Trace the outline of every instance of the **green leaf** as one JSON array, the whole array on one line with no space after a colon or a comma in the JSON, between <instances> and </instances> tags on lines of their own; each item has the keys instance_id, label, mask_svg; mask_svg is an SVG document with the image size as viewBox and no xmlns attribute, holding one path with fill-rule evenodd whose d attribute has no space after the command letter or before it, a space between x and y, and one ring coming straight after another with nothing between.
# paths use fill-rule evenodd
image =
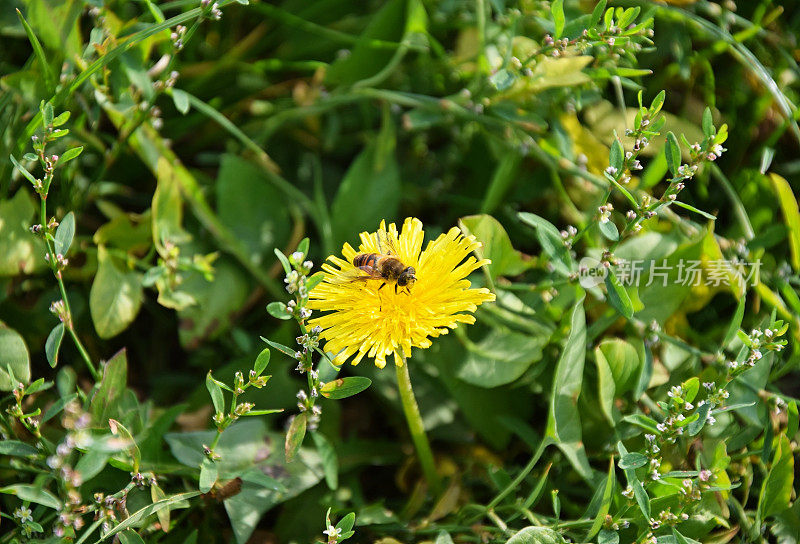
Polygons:
<instances>
[{"instance_id":1,"label":"green leaf","mask_svg":"<svg viewBox=\"0 0 800 544\"><path fill-rule=\"evenodd\" d=\"M6 439L0 441L0 455L5 455L23 457L31 455L36 455L38 452L38 448L17 440Z\"/></svg>"},{"instance_id":2,"label":"green leaf","mask_svg":"<svg viewBox=\"0 0 800 544\"><path fill-rule=\"evenodd\" d=\"M657 427L658 423L656 420L642 414L632 414L622 418L622 420L637 426L652 434L661 434Z\"/></svg>"},{"instance_id":3,"label":"green leaf","mask_svg":"<svg viewBox=\"0 0 800 544\"><path fill-rule=\"evenodd\" d=\"M174 104L176 108L180 113L185 115L189 111L190 107L189 97L186 92L176 88L172 88L171 94Z\"/></svg>"},{"instance_id":4,"label":"green leaf","mask_svg":"<svg viewBox=\"0 0 800 544\"><path fill-rule=\"evenodd\" d=\"M587 459L582 440L581 419L577 404L583 382L583 373L586 349L586 320L583 305L585 294L581 292L570 315L569 326L569 333L555 368L546 435L556 440L557 445L584 479L591 480L593 475Z\"/></svg>"},{"instance_id":5,"label":"green leaf","mask_svg":"<svg viewBox=\"0 0 800 544\"><path fill-rule=\"evenodd\" d=\"M622 173L624 162L624 150L619 140L615 138L612 143L610 148L609 159L609 165L616 169L617 173Z\"/></svg>"},{"instance_id":6,"label":"green leaf","mask_svg":"<svg viewBox=\"0 0 800 544\"><path fill-rule=\"evenodd\" d=\"M513 248L507 233L503 227L496 219L487 214L462 217L458 223L465 235L473 235L483 245L478 251L480 256L493 261L487 267L493 279L499 276L515 276L527 269L529 265L522 258L521 254Z\"/></svg>"},{"instance_id":7,"label":"green leaf","mask_svg":"<svg viewBox=\"0 0 800 544\"><path fill-rule=\"evenodd\" d=\"M637 452L630 452L621 457L618 463L619 469L635 469L643 466L647 464L648 460L647 456Z\"/></svg>"},{"instance_id":8,"label":"green leaf","mask_svg":"<svg viewBox=\"0 0 800 544\"><path fill-rule=\"evenodd\" d=\"M132 529L128 529L118 534L120 544L145 544L145 542L141 536L136 532Z\"/></svg>"},{"instance_id":9,"label":"green leaf","mask_svg":"<svg viewBox=\"0 0 800 544\"><path fill-rule=\"evenodd\" d=\"M560 534L550 528L530 526L524 528L518 532L505 543L508 544L563 544L564 541Z\"/></svg>"},{"instance_id":10,"label":"green leaf","mask_svg":"<svg viewBox=\"0 0 800 544\"><path fill-rule=\"evenodd\" d=\"M793 490L794 474L794 458L791 445L786 435L781 435L774 453L769 471L762 485L757 508L757 518L762 521L789 508Z\"/></svg>"},{"instance_id":11,"label":"green leaf","mask_svg":"<svg viewBox=\"0 0 800 544\"><path fill-rule=\"evenodd\" d=\"M292 314L288 312L286 304L277 301L273 301L267 305L267 312L272 316L278 319L283 320L289 320L293 318Z\"/></svg>"},{"instance_id":12,"label":"green leaf","mask_svg":"<svg viewBox=\"0 0 800 544\"><path fill-rule=\"evenodd\" d=\"M111 456L109 452L99 448L92 448L87 451L79 460L74 469L84 478L84 481L89 481L101 472L107 464ZM93 446L97 446L96 442Z\"/></svg>"},{"instance_id":13,"label":"green leaf","mask_svg":"<svg viewBox=\"0 0 800 544\"><path fill-rule=\"evenodd\" d=\"M143 295L143 289L141 285L141 274L127 269L120 269L104 246L99 246L98 251L98 269L91 288L89 300L90 312L98 335L102 338L111 338L124 331L133 321L138 313L142 303Z\"/></svg>"},{"instance_id":14,"label":"green leaf","mask_svg":"<svg viewBox=\"0 0 800 544\"><path fill-rule=\"evenodd\" d=\"M473 343L467 340L466 346L468 353L458 372L458 377L466 382L480 387L491 388L496 387L513 382L518 378L533 364L542 359L542 349L549 339L547 335L537 335L523 334L506 329L493 328L479 343Z\"/></svg>"},{"instance_id":15,"label":"green leaf","mask_svg":"<svg viewBox=\"0 0 800 544\"><path fill-rule=\"evenodd\" d=\"M549 256L556 271L565 276L569 276L574 268L574 264L571 256L563 241L558 229L547 220L534 214L526 212L521 212L516 216L524 223L536 229L537 238L544 252Z\"/></svg>"},{"instance_id":16,"label":"green leaf","mask_svg":"<svg viewBox=\"0 0 800 544\"><path fill-rule=\"evenodd\" d=\"M339 378L327 383L321 388L320 393L323 397L331 399L341 399L349 397L359 393L365 390L370 386L372 382L369 378L358 376Z\"/></svg>"},{"instance_id":17,"label":"green leaf","mask_svg":"<svg viewBox=\"0 0 800 544\"><path fill-rule=\"evenodd\" d=\"M352 163L341 182L331 205L332 228L336 240L352 240L361 231L374 231L382 219L391 219L397 215L401 194L400 170L394 154L395 139L394 130L390 121L384 121L384 125L377 139L371 141Z\"/></svg>"},{"instance_id":18,"label":"green leaf","mask_svg":"<svg viewBox=\"0 0 800 544\"><path fill-rule=\"evenodd\" d=\"M776 193L780 204L785 223L789 232L789 243L791 258L791 264L795 271L800 271L800 212L797 201L790 185L784 178L771 172L769 176Z\"/></svg>"},{"instance_id":19,"label":"green leaf","mask_svg":"<svg viewBox=\"0 0 800 544\"><path fill-rule=\"evenodd\" d=\"M55 235L54 247L56 254L60 254L66 256L74 238L75 230L75 221L73 212L69 212L61 221L58 226Z\"/></svg>"},{"instance_id":20,"label":"green leaf","mask_svg":"<svg viewBox=\"0 0 800 544\"><path fill-rule=\"evenodd\" d=\"M713 122L712 114L710 108L706 107L703 114L702 119L702 129L705 136L708 139L712 138L716 131Z\"/></svg>"},{"instance_id":21,"label":"green leaf","mask_svg":"<svg viewBox=\"0 0 800 544\"><path fill-rule=\"evenodd\" d=\"M49 128L53 124L54 116L54 108L52 103L42 101L40 104L40 110L42 114L42 117L44 128Z\"/></svg>"},{"instance_id":22,"label":"green leaf","mask_svg":"<svg viewBox=\"0 0 800 544\"><path fill-rule=\"evenodd\" d=\"M120 422L112 418L108 420L109 427L113 435L121 437L125 442L125 448L132 459L132 472L139 472L141 461L141 455L140 450L131 432Z\"/></svg>"},{"instance_id":23,"label":"green leaf","mask_svg":"<svg viewBox=\"0 0 800 544\"><path fill-rule=\"evenodd\" d=\"M735 313L729 325L725 336L719 348L723 349L728 346L735 336L741 326L744 314L746 303L746 297L742 296L739 300Z\"/></svg>"},{"instance_id":24,"label":"green leaf","mask_svg":"<svg viewBox=\"0 0 800 544\"><path fill-rule=\"evenodd\" d=\"M628 483L633 489L635 499L641 511L645 517L645 519L650 519L651 515L650 499L637 476L634 469L623 469ZM621 458L625 457L628 453L621 441L617 443L617 448Z\"/></svg>"},{"instance_id":25,"label":"green leaf","mask_svg":"<svg viewBox=\"0 0 800 544\"><path fill-rule=\"evenodd\" d=\"M618 229L616 225L613 221L609 220L607 221L598 223L598 227L602 235L609 240L614 241L619 241L619 233Z\"/></svg>"},{"instance_id":26,"label":"green leaf","mask_svg":"<svg viewBox=\"0 0 800 544\"><path fill-rule=\"evenodd\" d=\"M606 8L607 0L600 0L595 6L591 15L587 28L591 29L597 26L601 19Z\"/></svg>"},{"instance_id":27,"label":"green leaf","mask_svg":"<svg viewBox=\"0 0 800 544\"><path fill-rule=\"evenodd\" d=\"M26 384L30 382L31 373L30 370L30 357L28 349L23 338L19 333L0 322L0 391L11 391L20 383Z\"/></svg>"},{"instance_id":28,"label":"green leaf","mask_svg":"<svg viewBox=\"0 0 800 544\"><path fill-rule=\"evenodd\" d=\"M82 152L84 148L82 145L77 147L71 148L65 151L59 158L58 164L61 165L74 159L78 157Z\"/></svg>"},{"instance_id":29,"label":"green leaf","mask_svg":"<svg viewBox=\"0 0 800 544\"><path fill-rule=\"evenodd\" d=\"M565 18L563 6L563 0L553 0L550 5L552 15L554 22L554 39L560 39L563 33L565 22Z\"/></svg>"},{"instance_id":30,"label":"green leaf","mask_svg":"<svg viewBox=\"0 0 800 544\"><path fill-rule=\"evenodd\" d=\"M65 327L63 323L58 323L51 331L48 336L45 345L46 356L50 366L54 368L57 364L60 347L63 339Z\"/></svg>"},{"instance_id":31,"label":"green leaf","mask_svg":"<svg viewBox=\"0 0 800 544\"><path fill-rule=\"evenodd\" d=\"M269 345L274 348L288 356L294 358L295 351L287 346L267 339L262 336L261 339Z\"/></svg>"},{"instance_id":32,"label":"green leaf","mask_svg":"<svg viewBox=\"0 0 800 544\"><path fill-rule=\"evenodd\" d=\"M787 410L787 418L786 435L790 441L794 439L800 425L800 418L798 414L798 407L796 401L792 401L788 403Z\"/></svg>"},{"instance_id":33,"label":"green leaf","mask_svg":"<svg viewBox=\"0 0 800 544\"><path fill-rule=\"evenodd\" d=\"M356 516L354 512L350 512L344 517L336 524L335 528L340 529L342 533L346 533L352 530L354 525Z\"/></svg>"},{"instance_id":34,"label":"green leaf","mask_svg":"<svg viewBox=\"0 0 800 544\"><path fill-rule=\"evenodd\" d=\"M614 470L613 456L609 464L608 474L605 483L600 507L594 519L593 523L584 540L589 540L596 535L603 525L611 504L616 481Z\"/></svg>"},{"instance_id":35,"label":"green leaf","mask_svg":"<svg viewBox=\"0 0 800 544\"><path fill-rule=\"evenodd\" d=\"M183 213L183 207L177 174L166 158L160 157L157 162L156 169L157 185L152 199L151 210L153 242L161 252L166 242L177 243L187 241L189 237L182 227Z\"/></svg>"},{"instance_id":36,"label":"green leaf","mask_svg":"<svg viewBox=\"0 0 800 544\"><path fill-rule=\"evenodd\" d=\"M126 350L122 349L106 362L103 368L103 374L99 386L92 397L89 410L95 423L105 427L108 418L115 414L113 410L126 389L127 379L127 357Z\"/></svg>"},{"instance_id":37,"label":"green leaf","mask_svg":"<svg viewBox=\"0 0 800 544\"><path fill-rule=\"evenodd\" d=\"M33 502L53 509L58 510L63 506L60 500L48 491L33 485L23 484L16 484L0 488L0 493L18 496L19 500Z\"/></svg>"},{"instance_id":38,"label":"green leaf","mask_svg":"<svg viewBox=\"0 0 800 544\"><path fill-rule=\"evenodd\" d=\"M44 257L46 250L42 239L31 235L29 228L37 208L24 186L18 190L11 199L0 199L0 276L17 276L21 274L32 274L45 267Z\"/></svg>"},{"instance_id":39,"label":"green leaf","mask_svg":"<svg viewBox=\"0 0 800 544\"><path fill-rule=\"evenodd\" d=\"M319 432L313 432L311 435L321 459L325 477L326 483L331 490L337 489L338 485L338 457L335 450L328 439ZM353 525L345 530L343 532L349 531Z\"/></svg>"},{"instance_id":40,"label":"green leaf","mask_svg":"<svg viewBox=\"0 0 800 544\"><path fill-rule=\"evenodd\" d=\"M226 154L222 157L215 185L217 212L220 220L244 246L252 262L259 265L271 264L272 257L268 248L284 247L289 241L291 220L290 213L291 206L289 200L268 175L262 165L233 154Z\"/></svg>"},{"instance_id":41,"label":"green leaf","mask_svg":"<svg viewBox=\"0 0 800 544\"><path fill-rule=\"evenodd\" d=\"M628 319L633 318L634 309L629 295L612 270L608 268L605 280L608 296L608 302L622 315Z\"/></svg>"},{"instance_id":42,"label":"green leaf","mask_svg":"<svg viewBox=\"0 0 800 544\"><path fill-rule=\"evenodd\" d=\"M56 86L56 78L48 62L41 44L39 40L19 9L17 9L17 14L31 44L35 55L41 67L48 93L54 94Z\"/></svg>"},{"instance_id":43,"label":"green leaf","mask_svg":"<svg viewBox=\"0 0 800 544\"><path fill-rule=\"evenodd\" d=\"M189 504L185 502L201 494L199 491L195 491L177 494L166 497L161 489L157 486L151 486L151 493L157 493L161 498L151 504L135 512L123 521L114 527L96 542L101 542L119 533L139 524L146 518L154 513L159 514L163 511L169 512L169 508L183 504L185 508ZM170 524L161 524L167 528ZM162 515L159 515L160 520ZM153 492L154 489L158 491Z\"/></svg>"},{"instance_id":44,"label":"green leaf","mask_svg":"<svg viewBox=\"0 0 800 544\"><path fill-rule=\"evenodd\" d=\"M199 485L199 490L204 493L208 493L212 488L216 482L218 477L218 465L206 456L200 466Z\"/></svg>"},{"instance_id":45,"label":"green leaf","mask_svg":"<svg viewBox=\"0 0 800 544\"><path fill-rule=\"evenodd\" d=\"M711 220L716 220L716 216L710 214L686 203L676 200L671 203L703 216L704 217Z\"/></svg>"},{"instance_id":46,"label":"green leaf","mask_svg":"<svg viewBox=\"0 0 800 544\"><path fill-rule=\"evenodd\" d=\"M681 151L677 139L671 131L667 135L666 140L665 153L669 170L673 176L677 175L678 170L681 164Z\"/></svg>"},{"instance_id":47,"label":"green leaf","mask_svg":"<svg viewBox=\"0 0 800 544\"><path fill-rule=\"evenodd\" d=\"M285 457L287 463L291 463L302 443L306 432L308 412L303 412L293 418L292 422L286 436L285 443Z\"/></svg>"},{"instance_id":48,"label":"green leaf","mask_svg":"<svg viewBox=\"0 0 800 544\"><path fill-rule=\"evenodd\" d=\"M515 74L509 70L505 69L500 69L489 77L489 82L499 91L503 91L512 87L517 78Z\"/></svg>"},{"instance_id":49,"label":"green leaf","mask_svg":"<svg viewBox=\"0 0 800 544\"><path fill-rule=\"evenodd\" d=\"M698 407L696 413L698 417L687 425L687 434L690 436L695 436L701 431L707 420L712 406L707 402L706 402Z\"/></svg>"},{"instance_id":50,"label":"green leaf","mask_svg":"<svg viewBox=\"0 0 800 544\"><path fill-rule=\"evenodd\" d=\"M212 376L211 371L209 371L206 378L206 386L211 398L216 413L224 413L225 409L224 395L221 388L216 380Z\"/></svg>"},{"instance_id":51,"label":"green leaf","mask_svg":"<svg viewBox=\"0 0 800 544\"><path fill-rule=\"evenodd\" d=\"M261 351L256 360L254 366L254 370L259 377L267 367L269 363L271 355L269 348L265 348L265 349Z\"/></svg>"},{"instance_id":52,"label":"green leaf","mask_svg":"<svg viewBox=\"0 0 800 544\"><path fill-rule=\"evenodd\" d=\"M598 533L597 540L597 544L619 544L620 540L619 533L616 531L607 529L603 529Z\"/></svg>"},{"instance_id":53,"label":"green leaf","mask_svg":"<svg viewBox=\"0 0 800 544\"><path fill-rule=\"evenodd\" d=\"M663 90L658 93L651 103L649 110L651 117L655 116L662 108L665 101L666 92Z\"/></svg>"}]
</instances>

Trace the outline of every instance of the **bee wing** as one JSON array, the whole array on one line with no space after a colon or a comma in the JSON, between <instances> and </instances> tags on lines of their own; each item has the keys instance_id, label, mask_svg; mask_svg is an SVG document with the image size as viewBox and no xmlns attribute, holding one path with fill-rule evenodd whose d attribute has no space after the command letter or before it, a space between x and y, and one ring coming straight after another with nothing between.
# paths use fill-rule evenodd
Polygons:
<instances>
[{"instance_id":1,"label":"bee wing","mask_svg":"<svg viewBox=\"0 0 800 544\"><path fill-rule=\"evenodd\" d=\"M396 247L393 237L390 237L386 231L378 231L378 242L380 250L383 254L398 256L399 254Z\"/></svg>"},{"instance_id":2,"label":"bee wing","mask_svg":"<svg viewBox=\"0 0 800 544\"><path fill-rule=\"evenodd\" d=\"M339 276L332 279L331 283L340 284L346 284L356 282L365 282L371 279L380 279L380 275L373 269L369 267L360 267L349 271Z\"/></svg>"}]
</instances>

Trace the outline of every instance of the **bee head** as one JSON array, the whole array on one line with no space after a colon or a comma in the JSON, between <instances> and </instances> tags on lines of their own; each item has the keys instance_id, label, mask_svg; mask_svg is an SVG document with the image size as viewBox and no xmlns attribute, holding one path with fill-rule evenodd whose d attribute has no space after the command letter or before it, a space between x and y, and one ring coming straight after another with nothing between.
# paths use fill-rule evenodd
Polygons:
<instances>
[{"instance_id":1,"label":"bee head","mask_svg":"<svg viewBox=\"0 0 800 544\"><path fill-rule=\"evenodd\" d=\"M403 287L411 287L415 283L417 279L415 275L415 269L412 267L407 267L398 277L397 282L398 286Z\"/></svg>"}]
</instances>

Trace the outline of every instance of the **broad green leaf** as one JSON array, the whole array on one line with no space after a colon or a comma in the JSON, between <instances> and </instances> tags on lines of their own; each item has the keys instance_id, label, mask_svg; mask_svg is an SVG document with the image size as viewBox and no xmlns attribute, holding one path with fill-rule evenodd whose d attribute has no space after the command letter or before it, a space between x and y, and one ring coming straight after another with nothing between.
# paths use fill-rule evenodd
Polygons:
<instances>
[{"instance_id":1,"label":"broad green leaf","mask_svg":"<svg viewBox=\"0 0 800 544\"><path fill-rule=\"evenodd\" d=\"M75 232L75 221L73 212L68 212L58 225L55 235L54 247L56 254L66 255L72 243Z\"/></svg>"},{"instance_id":2,"label":"broad green leaf","mask_svg":"<svg viewBox=\"0 0 800 544\"><path fill-rule=\"evenodd\" d=\"M577 400L583 384L583 373L586 349L586 320L583 305L585 295L582 291L570 315L569 326L569 333L556 365L551 396L546 436L553 438L575 468L584 479L591 480L592 474L582 441L581 418L577 405Z\"/></svg>"},{"instance_id":3,"label":"broad green leaf","mask_svg":"<svg viewBox=\"0 0 800 544\"><path fill-rule=\"evenodd\" d=\"M501 69L489 77L489 82L499 91L503 91L511 87L517 79L515 74L511 71L507 69Z\"/></svg>"},{"instance_id":4,"label":"broad green leaf","mask_svg":"<svg viewBox=\"0 0 800 544\"><path fill-rule=\"evenodd\" d=\"M503 276L516 276L528 268L528 264L522 258L521 254L513 248L507 233L500 223L490 215L483 214L464 217L460 219L459 225L465 234L474 236L483 245L478 251L481 256L493 261L487 266L492 277Z\"/></svg>"},{"instance_id":5,"label":"broad green leaf","mask_svg":"<svg viewBox=\"0 0 800 544\"><path fill-rule=\"evenodd\" d=\"M121 438L125 444L125 449L132 459L132 472L139 472L139 468L141 463L141 452L131 432L120 422L114 419L109 419L108 423L112 434Z\"/></svg>"},{"instance_id":6,"label":"broad green leaf","mask_svg":"<svg viewBox=\"0 0 800 544\"><path fill-rule=\"evenodd\" d=\"M600 507L588 532L585 540L589 540L596 535L603 525L605 518L609 511L616 482L614 469L613 456L609 465L609 471L605 483Z\"/></svg>"},{"instance_id":7,"label":"broad green leaf","mask_svg":"<svg viewBox=\"0 0 800 544\"><path fill-rule=\"evenodd\" d=\"M189 111L190 107L189 97L186 92L176 88L172 88L171 94L174 104L176 108L180 113L185 115Z\"/></svg>"},{"instance_id":8,"label":"broad green leaf","mask_svg":"<svg viewBox=\"0 0 800 544\"><path fill-rule=\"evenodd\" d=\"M689 436L695 436L701 431L707 420L711 409L710 403L706 402L696 409L697 418L689 423L686 430Z\"/></svg>"},{"instance_id":9,"label":"broad green leaf","mask_svg":"<svg viewBox=\"0 0 800 544\"><path fill-rule=\"evenodd\" d=\"M132 529L128 529L118 534L120 544L145 544L145 542L139 534Z\"/></svg>"},{"instance_id":10,"label":"broad green leaf","mask_svg":"<svg viewBox=\"0 0 800 544\"><path fill-rule=\"evenodd\" d=\"M194 299L193 305L179 309L178 314L181 323L178 332L181 345L189 349L195 349L207 340L214 339L229 330L232 321L245 305L248 297L251 293L252 286L242 269L225 255L214 263L214 277L210 282L204 275L196 272L187 274L179 290Z\"/></svg>"},{"instance_id":11,"label":"broad green leaf","mask_svg":"<svg viewBox=\"0 0 800 544\"><path fill-rule=\"evenodd\" d=\"M103 427L107 425L108 418L114 415L114 408L126 389L127 379L127 357L125 348L118 352L104 364L103 373L99 386L92 397L89 410L96 424Z\"/></svg>"},{"instance_id":12,"label":"broad green leaf","mask_svg":"<svg viewBox=\"0 0 800 544\"><path fill-rule=\"evenodd\" d=\"M293 318L292 314L288 312L286 305L282 302L274 301L267 304L267 312L272 316L278 319L283 320L289 320Z\"/></svg>"},{"instance_id":13,"label":"broad green leaf","mask_svg":"<svg viewBox=\"0 0 800 544\"><path fill-rule=\"evenodd\" d=\"M647 464L648 460L647 456L637 452L629 452L620 458L618 465L620 469L635 469L643 466Z\"/></svg>"},{"instance_id":14,"label":"broad green leaf","mask_svg":"<svg viewBox=\"0 0 800 544\"><path fill-rule=\"evenodd\" d=\"M0 455L5 455L23 457L31 455L35 455L39 452L37 448L18 440L5 439L7 440L0 440Z\"/></svg>"},{"instance_id":15,"label":"broad green leaf","mask_svg":"<svg viewBox=\"0 0 800 544\"><path fill-rule=\"evenodd\" d=\"M569 251L564 244L558 229L547 220L534 214L526 212L520 212L517 217L524 223L534 228L536 231L537 238L544 252L549 256L554 267L559 273L565 276L570 275L574 267L573 261Z\"/></svg>"},{"instance_id":16,"label":"broad green leaf","mask_svg":"<svg viewBox=\"0 0 800 544\"><path fill-rule=\"evenodd\" d=\"M509 539L505 544L563 544L564 541L560 534L550 528L530 526L522 529Z\"/></svg>"},{"instance_id":17,"label":"broad green leaf","mask_svg":"<svg viewBox=\"0 0 800 544\"><path fill-rule=\"evenodd\" d=\"M778 441L778 446L775 450L769 470L761 488L757 511L758 519L762 521L788 508L790 504L793 491L794 473L794 458L791 445L788 438L782 434Z\"/></svg>"},{"instance_id":18,"label":"broad green leaf","mask_svg":"<svg viewBox=\"0 0 800 544\"><path fill-rule=\"evenodd\" d=\"M597 544L619 544L620 541L619 532L617 531L607 529L603 529L598 532L597 538Z\"/></svg>"},{"instance_id":19,"label":"broad green leaf","mask_svg":"<svg viewBox=\"0 0 800 544\"><path fill-rule=\"evenodd\" d=\"M645 517L645 519L650 519L651 513L650 500L648 495L637 476L635 469L623 469L628 483L632 488L634 493L634 497L641 511ZM625 457L628 453L621 441L617 443L617 448L621 458Z\"/></svg>"},{"instance_id":20,"label":"broad green leaf","mask_svg":"<svg viewBox=\"0 0 800 544\"><path fill-rule=\"evenodd\" d=\"M9 199L0 200L0 276L17 276L21 274L32 274L45 267L44 255L46 251L42 239L31 235L29 228L35 219L36 207L26 188L22 187Z\"/></svg>"},{"instance_id":21,"label":"broad green leaf","mask_svg":"<svg viewBox=\"0 0 800 544\"><path fill-rule=\"evenodd\" d=\"M608 295L608 302L622 315L628 319L632 319L634 311L633 304L628 293L612 270L608 269L605 279L605 283Z\"/></svg>"},{"instance_id":22,"label":"broad green leaf","mask_svg":"<svg viewBox=\"0 0 800 544\"><path fill-rule=\"evenodd\" d=\"M213 404L216 413L225 413L225 405L223 393L221 388L216 381L212 377L210 369L206 378L206 387L211 397Z\"/></svg>"},{"instance_id":23,"label":"broad green leaf","mask_svg":"<svg viewBox=\"0 0 800 544\"><path fill-rule=\"evenodd\" d=\"M338 489L338 469L339 461L335 450L329 440L319 432L313 432L311 435L322 462L326 483L331 490Z\"/></svg>"},{"instance_id":24,"label":"broad green leaf","mask_svg":"<svg viewBox=\"0 0 800 544\"><path fill-rule=\"evenodd\" d=\"M254 365L254 369L256 374L260 376L267 367L269 363L271 355L269 348L264 348L260 353L257 358Z\"/></svg>"},{"instance_id":25,"label":"broad green leaf","mask_svg":"<svg viewBox=\"0 0 800 544\"><path fill-rule=\"evenodd\" d=\"M608 239L612 241L617 241L619 238L619 231L616 225L613 221L610 220L605 222L599 222L598 227L603 236Z\"/></svg>"},{"instance_id":26,"label":"broad green leaf","mask_svg":"<svg viewBox=\"0 0 800 544\"><path fill-rule=\"evenodd\" d=\"M224 154L222 158L214 187L216 192L216 206L219 219L244 245L252 262L258 265L265 265L272 260L271 248L283 247L287 244L290 232L291 218L289 214L290 204L284 193L272 182L272 178L266 175L263 166L233 154Z\"/></svg>"},{"instance_id":27,"label":"broad green leaf","mask_svg":"<svg viewBox=\"0 0 800 544\"><path fill-rule=\"evenodd\" d=\"M102 338L110 338L124 331L133 321L138 313L142 303L143 295L143 289L141 285L141 274L127 269L118 267L114 259L104 247L100 246L98 250L98 270L91 288L89 301L90 311L97 333Z\"/></svg>"},{"instance_id":28,"label":"broad green leaf","mask_svg":"<svg viewBox=\"0 0 800 544\"><path fill-rule=\"evenodd\" d=\"M307 424L308 412L304 412L295 416L286 435L285 444L285 455L287 463L291 463L302 443L306 432Z\"/></svg>"},{"instance_id":29,"label":"broad green leaf","mask_svg":"<svg viewBox=\"0 0 800 544\"><path fill-rule=\"evenodd\" d=\"M11 391L20 383L26 384L30 382L31 375L30 364L30 356L24 340L19 333L0 322L0 391Z\"/></svg>"},{"instance_id":30,"label":"broad green leaf","mask_svg":"<svg viewBox=\"0 0 800 544\"><path fill-rule=\"evenodd\" d=\"M65 151L60 157L58 163L61 165L72 160L76 158L81 154L83 150L83 146L79 146L77 147L71 148Z\"/></svg>"},{"instance_id":31,"label":"broad green leaf","mask_svg":"<svg viewBox=\"0 0 800 544\"><path fill-rule=\"evenodd\" d=\"M669 170L673 176L677 175L678 170L681 164L681 153L677 138L675 136L672 132L668 132L666 139L665 153Z\"/></svg>"},{"instance_id":32,"label":"broad green leaf","mask_svg":"<svg viewBox=\"0 0 800 544\"><path fill-rule=\"evenodd\" d=\"M101 472L107 464L111 456L109 452L97 447L89 447L91 448L82 455L75 467L76 471L81 474L85 481L89 481Z\"/></svg>"},{"instance_id":33,"label":"broad green leaf","mask_svg":"<svg viewBox=\"0 0 800 544\"><path fill-rule=\"evenodd\" d=\"M188 241L188 236L182 227L183 217L183 205L176 171L164 157L159 157L156 167L157 186L153 196L151 208L152 228L153 240L157 248L162 252L166 242L177 243Z\"/></svg>"},{"instance_id":34,"label":"broad green leaf","mask_svg":"<svg viewBox=\"0 0 800 544\"><path fill-rule=\"evenodd\" d=\"M390 121L385 121L378 139L371 141L352 163L343 178L331 205L331 221L335 239L339 241L353 240L361 231L374 231L383 219L390 220L397 215L401 193L400 170L395 157L394 148L395 134Z\"/></svg>"},{"instance_id":35,"label":"broad green leaf","mask_svg":"<svg viewBox=\"0 0 800 544\"><path fill-rule=\"evenodd\" d=\"M16 484L0 488L0 493L18 496L20 500L33 502L54 509L59 510L63 505L59 499L47 490L28 484Z\"/></svg>"},{"instance_id":36,"label":"broad green leaf","mask_svg":"<svg viewBox=\"0 0 800 544\"><path fill-rule=\"evenodd\" d=\"M563 4L563 0L552 0L550 7L554 22L554 39L560 39L563 33L565 24L565 18Z\"/></svg>"},{"instance_id":37,"label":"broad green leaf","mask_svg":"<svg viewBox=\"0 0 800 544\"><path fill-rule=\"evenodd\" d=\"M50 366L54 368L57 364L60 347L63 339L65 328L64 323L58 323L51 331L48 336L45 345L46 356Z\"/></svg>"},{"instance_id":38,"label":"broad green leaf","mask_svg":"<svg viewBox=\"0 0 800 544\"><path fill-rule=\"evenodd\" d=\"M797 201L790 185L784 178L772 172L769 176L780 203L781 209L789 234L789 245L791 257L791 264L795 271L800 271L800 214Z\"/></svg>"},{"instance_id":39,"label":"broad green leaf","mask_svg":"<svg viewBox=\"0 0 800 544\"><path fill-rule=\"evenodd\" d=\"M609 164L620 174L623 167L624 157L624 150L619 140L615 138L612 143L610 148L609 159Z\"/></svg>"},{"instance_id":40,"label":"broad green leaf","mask_svg":"<svg viewBox=\"0 0 800 544\"><path fill-rule=\"evenodd\" d=\"M468 342L466 346L467 350L467 356L458 372L458 377L469 383L480 387L491 388L510 383L518 378L533 364L540 360L542 356L542 349L549 340L549 336L536 336L516 332L506 329L493 328L483 339L476 343Z\"/></svg>"},{"instance_id":41,"label":"broad green leaf","mask_svg":"<svg viewBox=\"0 0 800 544\"><path fill-rule=\"evenodd\" d=\"M208 493L212 488L216 482L218 477L218 465L206 456L200 466L199 485L199 490L204 493Z\"/></svg>"},{"instance_id":42,"label":"broad green leaf","mask_svg":"<svg viewBox=\"0 0 800 544\"><path fill-rule=\"evenodd\" d=\"M320 393L323 397L331 399L341 399L349 397L362 392L370 386L372 382L369 378L358 376L351 377L339 378L325 384L320 388Z\"/></svg>"}]
</instances>

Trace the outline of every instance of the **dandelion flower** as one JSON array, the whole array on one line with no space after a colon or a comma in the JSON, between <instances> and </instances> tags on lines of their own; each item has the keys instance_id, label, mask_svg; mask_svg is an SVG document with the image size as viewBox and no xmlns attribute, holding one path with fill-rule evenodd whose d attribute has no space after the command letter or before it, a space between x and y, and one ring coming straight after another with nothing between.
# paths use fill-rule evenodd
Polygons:
<instances>
[{"instance_id":1,"label":"dandelion flower","mask_svg":"<svg viewBox=\"0 0 800 544\"><path fill-rule=\"evenodd\" d=\"M342 251L343 259L332 255L322 267L326 277L309 295L311 308L330 312L310 321L310 326L319 326L323 329L321 336L326 342L326 350L337 354L333 363L341 365L353 356L352 364L358 364L364 357L373 358L379 369L385 366L387 356L393 355L398 367L410 356L412 347L425 348L432 346L431 339L446 333L461 323L475 323L473 313L481 303L494 300L495 296L486 288L470 289L471 283L465 277L490 261L477 259L469 254L482 245L472 236L464 236L455 226L422 249L424 234L421 221L407 217L399 234L394 222L387 227L382 221L378 233L360 233L361 243L357 251L346 242ZM384 280L352 281L354 277L365 274L353 265L354 256L363 253L387 253L386 245L394 247L400 262L416 269L416 282L407 290L388 285L381 289Z\"/></svg>"}]
</instances>

